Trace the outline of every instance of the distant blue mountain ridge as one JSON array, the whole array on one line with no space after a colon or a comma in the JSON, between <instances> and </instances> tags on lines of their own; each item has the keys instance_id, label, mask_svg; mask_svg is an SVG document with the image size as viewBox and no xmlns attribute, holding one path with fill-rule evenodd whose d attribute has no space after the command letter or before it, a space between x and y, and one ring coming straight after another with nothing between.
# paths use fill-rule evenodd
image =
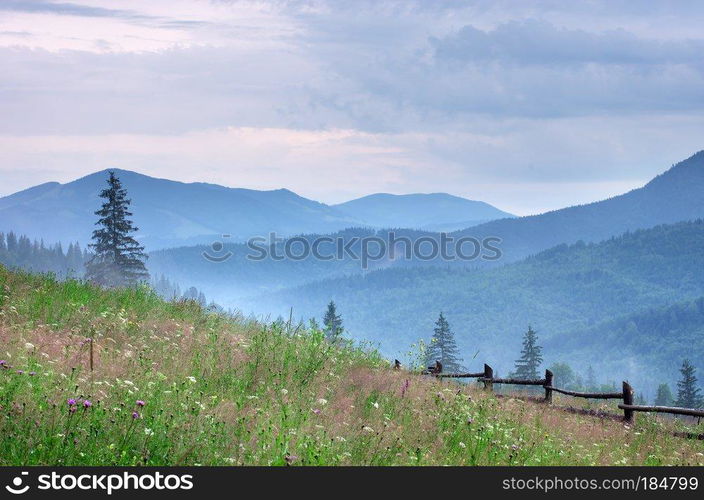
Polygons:
<instances>
[{"instance_id":1,"label":"distant blue mountain ridge","mask_svg":"<svg viewBox=\"0 0 704 500\"><path fill-rule=\"evenodd\" d=\"M482 202L468 200L446 194L374 195L331 207L303 197L287 189L263 191L228 187L204 183L185 183L152 177L121 169L109 169L97 172L65 184L49 182L0 198L0 232L12 231L49 242L79 242L85 245L90 238L95 222L94 212L100 205L99 192L104 188L108 170L116 172L132 199L134 220L139 229L138 238L150 251L156 249L209 243L227 233L234 241L243 241L250 237L275 232L282 236L315 233L330 233L350 227L380 228L390 226L413 228L443 227L449 231L511 215Z\"/></svg>"}]
</instances>

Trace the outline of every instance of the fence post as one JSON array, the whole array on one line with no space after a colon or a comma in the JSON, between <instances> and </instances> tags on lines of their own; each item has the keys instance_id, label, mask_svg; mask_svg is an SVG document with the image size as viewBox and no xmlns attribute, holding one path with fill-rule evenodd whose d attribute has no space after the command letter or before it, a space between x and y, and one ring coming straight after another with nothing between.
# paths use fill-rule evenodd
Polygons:
<instances>
[{"instance_id":1,"label":"fence post","mask_svg":"<svg viewBox=\"0 0 704 500\"><path fill-rule=\"evenodd\" d=\"M489 365L485 364L484 365L484 387L486 390L493 391L493 370Z\"/></svg>"},{"instance_id":2,"label":"fence post","mask_svg":"<svg viewBox=\"0 0 704 500\"><path fill-rule=\"evenodd\" d=\"M553 386L553 372L546 368L545 375L545 402L552 403L552 391L551 387Z\"/></svg>"},{"instance_id":3,"label":"fence post","mask_svg":"<svg viewBox=\"0 0 704 500\"><path fill-rule=\"evenodd\" d=\"M633 405L634 393L633 389L627 381L623 381L623 399L624 405ZM624 421L629 424L634 424L634 411L629 409L624 409Z\"/></svg>"}]
</instances>

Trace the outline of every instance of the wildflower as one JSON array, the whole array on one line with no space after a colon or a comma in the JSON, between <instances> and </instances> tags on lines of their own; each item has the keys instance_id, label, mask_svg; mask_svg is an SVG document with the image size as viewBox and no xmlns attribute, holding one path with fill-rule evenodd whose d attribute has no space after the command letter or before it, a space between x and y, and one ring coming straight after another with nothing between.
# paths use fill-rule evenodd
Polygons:
<instances>
[{"instance_id":1,"label":"wildflower","mask_svg":"<svg viewBox=\"0 0 704 500\"><path fill-rule=\"evenodd\" d=\"M135 419L135 420L140 418L140 414L136 411L135 410L132 414L132 418Z\"/></svg>"},{"instance_id":2,"label":"wildflower","mask_svg":"<svg viewBox=\"0 0 704 500\"><path fill-rule=\"evenodd\" d=\"M149 428L145 428L144 431L145 435L150 436L154 435L154 431L153 430Z\"/></svg>"},{"instance_id":3,"label":"wildflower","mask_svg":"<svg viewBox=\"0 0 704 500\"><path fill-rule=\"evenodd\" d=\"M35 346L32 344L28 342L26 344L25 342L25 347L27 350L31 350L35 349Z\"/></svg>"},{"instance_id":4,"label":"wildflower","mask_svg":"<svg viewBox=\"0 0 704 500\"><path fill-rule=\"evenodd\" d=\"M281 389L281 394L283 395L287 395L289 391L288 390L284 388L285 389Z\"/></svg>"},{"instance_id":5,"label":"wildflower","mask_svg":"<svg viewBox=\"0 0 704 500\"><path fill-rule=\"evenodd\" d=\"M362 429L363 431L373 433L374 431L374 429L368 426L363 426Z\"/></svg>"},{"instance_id":6,"label":"wildflower","mask_svg":"<svg viewBox=\"0 0 704 500\"><path fill-rule=\"evenodd\" d=\"M409 379L405 379L405 381L402 387L401 392L401 397L405 397L405 395L409 387L410 383Z\"/></svg>"},{"instance_id":7,"label":"wildflower","mask_svg":"<svg viewBox=\"0 0 704 500\"><path fill-rule=\"evenodd\" d=\"M371 405L375 408L378 409L379 407L379 406L378 402L375 402Z\"/></svg>"},{"instance_id":8,"label":"wildflower","mask_svg":"<svg viewBox=\"0 0 704 500\"><path fill-rule=\"evenodd\" d=\"M188 376L187 379L189 381L192 383L196 383L197 382L196 378L192 376Z\"/></svg>"},{"instance_id":9,"label":"wildflower","mask_svg":"<svg viewBox=\"0 0 704 500\"><path fill-rule=\"evenodd\" d=\"M463 442L459 442L458 444L461 448L465 449L463 448L466 448L466 444Z\"/></svg>"},{"instance_id":10,"label":"wildflower","mask_svg":"<svg viewBox=\"0 0 704 500\"><path fill-rule=\"evenodd\" d=\"M84 400L83 405L85 409L91 408L92 404L90 400Z\"/></svg>"},{"instance_id":11,"label":"wildflower","mask_svg":"<svg viewBox=\"0 0 704 500\"><path fill-rule=\"evenodd\" d=\"M36 374L36 372L32 371L33 372L29 372L29 376L35 376Z\"/></svg>"},{"instance_id":12,"label":"wildflower","mask_svg":"<svg viewBox=\"0 0 704 500\"><path fill-rule=\"evenodd\" d=\"M67 400L68 407L69 406L75 406L77 404L75 399L71 398Z\"/></svg>"},{"instance_id":13,"label":"wildflower","mask_svg":"<svg viewBox=\"0 0 704 500\"><path fill-rule=\"evenodd\" d=\"M299 456L286 454L284 458L287 464L291 464L297 460L298 460L298 457Z\"/></svg>"},{"instance_id":14,"label":"wildflower","mask_svg":"<svg viewBox=\"0 0 704 500\"><path fill-rule=\"evenodd\" d=\"M317 415L321 414L322 413L320 409L313 409L312 412Z\"/></svg>"},{"instance_id":15,"label":"wildflower","mask_svg":"<svg viewBox=\"0 0 704 500\"><path fill-rule=\"evenodd\" d=\"M326 399L322 398L321 398L317 400L318 404L322 405L323 406L327 404L329 402Z\"/></svg>"},{"instance_id":16,"label":"wildflower","mask_svg":"<svg viewBox=\"0 0 704 500\"><path fill-rule=\"evenodd\" d=\"M21 375L25 373L24 372L23 370L17 370L17 374Z\"/></svg>"},{"instance_id":17,"label":"wildflower","mask_svg":"<svg viewBox=\"0 0 704 500\"><path fill-rule=\"evenodd\" d=\"M142 400L137 400L136 402L136 406L140 407L144 407L146 403Z\"/></svg>"}]
</instances>

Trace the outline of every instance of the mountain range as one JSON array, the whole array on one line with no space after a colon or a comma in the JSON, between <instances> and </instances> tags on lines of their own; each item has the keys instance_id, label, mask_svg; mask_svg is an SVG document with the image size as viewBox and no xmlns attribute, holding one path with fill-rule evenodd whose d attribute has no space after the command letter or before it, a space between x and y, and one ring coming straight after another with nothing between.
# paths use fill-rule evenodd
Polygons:
<instances>
[{"instance_id":1,"label":"mountain range","mask_svg":"<svg viewBox=\"0 0 704 500\"><path fill-rule=\"evenodd\" d=\"M201 183L185 183L151 177L127 170L112 169L120 179L131 197L135 223L139 227L138 239L150 250L171 247L209 243L224 236L231 241L243 241L254 236L266 236L273 232L281 236L338 231L350 227L386 227L397 224L402 227L421 228L435 220L455 228L511 215L487 204L444 194L395 196L380 195L382 202L374 195L335 206L330 206L300 196L287 189L261 191ZM51 242L78 242L85 245L90 238L95 220L94 212L100 205L99 193L105 186L108 170L95 173L65 184L54 182L39 185L0 199L0 232L10 231Z\"/></svg>"},{"instance_id":2,"label":"mountain range","mask_svg":"<svg viewBox=\"0 0 704 500\"><path fill-rule=\"evenodd\" d=\"M451 237L500 238L501 259L495 261L473 260L468 262L455 260L387 259L372 263L369 270L393 267L442 266L477 268L495 267L519 260L560 244L572 244L579 241L597 242L625 232L648 228L661 224L704 218L704 152L700 152L674 166L642 187L619 196L586 205L576 206L527 217L504 218L451 233ZM348 258L323 261L311 257L301 260L277 260L251 261L246 258L249 252L245 244L229 244L225 249L233 255L225 262L214 264L203 259L203 253L209 251L207 245L154 251L150 260L150 268L175 280L191 282L192 276L198 276L196 286L205 290L206 294L236 308L241 298L342 276L364 274L359 261L353 262ZM348 216L369 217L369 206L386 207L390 200L405 202L417 195L406 197L370 196L343 205L360 208ZM354 237L375 236L388 237L386 231L359 228L326 235L348 242ZM440 234L431 231L399 230L395 234L415 240L421 237L440 240ZM380 216L387 223L394 217L407 217L410 212L387 215ZM420 211L416 220L424 222ZM286 244L282 241L278 246L279 250Z\"/></svg>"},{"instance_id":3,"label":"mountain range","mask_svg":"<svg viewBox=\"0 0 704 500\"><path fill-rule=\"evenodd\" d=\"M640 188L605 200L583 205L569 207L533 216L497 220L452 233L456 237L468 235L481 239L487 236L502 238L503 261L513 261L563 243L574 243L578 241L595 242L629 231L698 218L704 216L704 151L700 151L689 158L675 165Z\"/></svg>"}]
</instances>

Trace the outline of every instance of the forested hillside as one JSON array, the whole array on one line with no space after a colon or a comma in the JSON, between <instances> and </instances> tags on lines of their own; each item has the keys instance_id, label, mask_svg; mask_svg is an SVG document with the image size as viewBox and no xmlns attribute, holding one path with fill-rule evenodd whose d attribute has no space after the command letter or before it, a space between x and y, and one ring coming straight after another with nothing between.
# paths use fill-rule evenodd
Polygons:
<instances>
[{"instance_id":1,"label":"forested hillside","mask_svg":"<svg viewBox=\"0 0 704 500\"><path fill-rule=\"evenodd\" d=\"M650 308L574 332L567 336L552 339L546 343L546 350L556 349L564 353L565 359L599 359L598 364L609 372L614 373L620 370L624 377L645 379L650 386L662 382L675 380L678 375L679 361L685 358L692 360L693 364L703 370L704 348L704 296L694 300L685 301L670 305ZM583 362L576 366L584 368Z\"/></svg>"},{"instance_id":2,"label":"forested hillside","mask_svg":"<svg viewBox=\"0 0 704 500\"><path fill-rule=\"evenodd\" d=\"M578 241L596 242L627 231L652 227L659 224L672 223L704 217L704 151L700 151L655 178L643 187L613 198L585 205L574 206L534 216L499 220L454 233L455 236L470 235L479 238L493 236L502 238L503 257L507 260L516 260L562 243L574 243Z\"/></svg>"},{"instance_id":3,"label":"forested hillside","mask_svg":"<svg viewBox=\"0 0 704 500\"><path fill-rule=\"evenodd\" d=\"M592 362L599 369L601 356L587 359L576 350L568 350L565 343L572 337L576 345L582 340L598 342L594 333L578 333L605 321L650 308L663 306L704 295L704 221L698 220L628 233L597 244L560 245L517 263L493 269L471 269L421 268L379 270L366 275L323 281L265 297L244 306L283 310L292 305L299 316L319 315L326 302L333 298L346 319L349 333L379 342L384 352L396 354L402 352L419 339L428 339L438 312L442 310L455 331L461 348L470 356L479 351L476 362L491 361L503 371L509 370L519 349L521 334L530 323L550 349L545 352L546 362L560 361L566 356L579 365ZM692 345L678 344L668 349L668 359L657 358L659 363L676 363L692 349ZM611 338L603 347L605 351L615 339ZM643 331L643 343L649 332Z\"/></svg>"}]
</instances>

